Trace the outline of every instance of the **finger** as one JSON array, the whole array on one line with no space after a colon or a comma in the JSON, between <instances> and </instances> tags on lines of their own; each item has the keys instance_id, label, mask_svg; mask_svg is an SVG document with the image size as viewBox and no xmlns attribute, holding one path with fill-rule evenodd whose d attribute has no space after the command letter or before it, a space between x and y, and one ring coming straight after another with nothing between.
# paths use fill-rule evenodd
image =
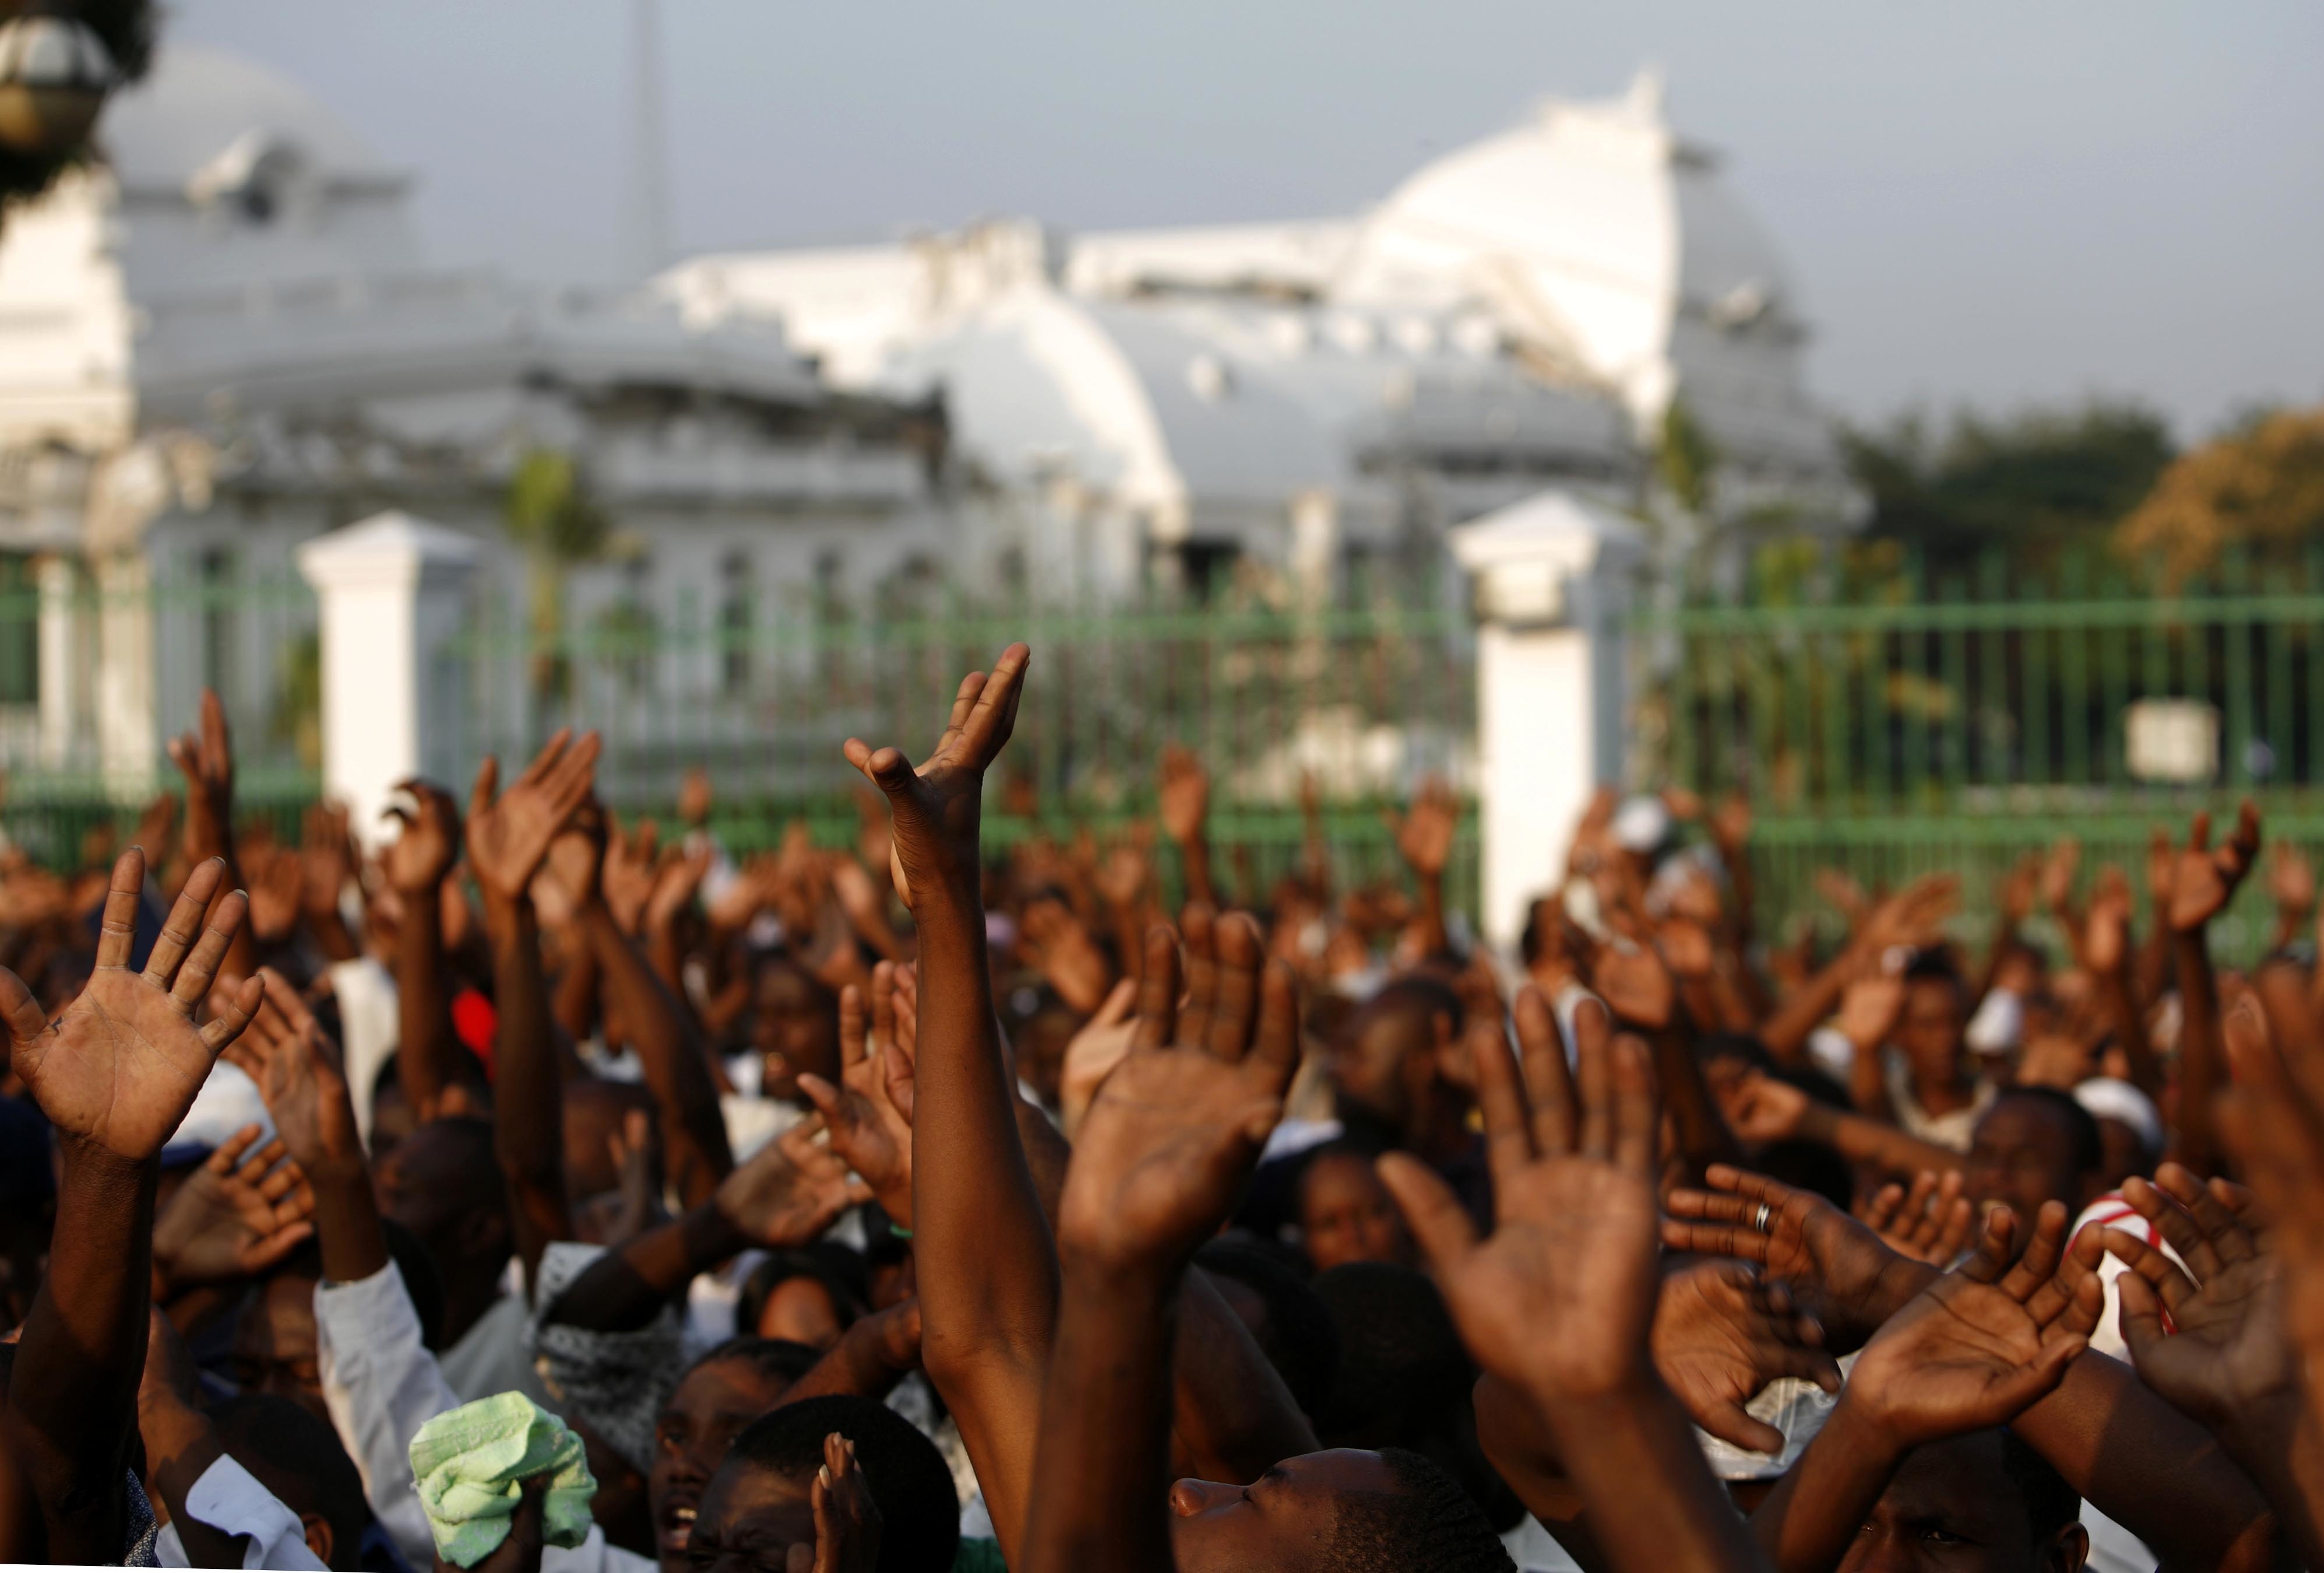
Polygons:
<instances>
[{"instance_id":1,"label":"finger","mask_svg":"<svg viewBox=\"0 0 2324 1573\"><path fill-rule=\"evenodd\" d=\"M314 1234L312 1222L300 1220L285 1224L264 1236L257 1237L245 1246L237 1256L237 1265L244 1274L254 1275L266 1272L284 1260Z\"/></svg>"},{"instance_id":2,"label":"finger","mask_svg":"<svg viewBox=\"0 0 2324 1573\"><path fill-rule=\"evenodd\" d=\"M1432 1170L1406 1154L1389 1153L1377 1162L1379 1176L1397 1204L1416 1243L1429 1261L1440 1283L1444 1281L1476 1247L1476 1230L1467 1212L1445 1182Z\"/></svg>"},{"instance_id":3,"label":"finger","mask_svg":"<svg viewBox=\"0 0 2324 1573\"><path fill-rule=\"evenodd\" d=\"M2247 1260L2257 1254L2257 1246L2237 1216L2216 1194L2190 1171L2176 1163L2165 1163L2157 1172L2154 1183L2181 1206L2200 1228L2214 1256L2223 1265ZM2198 1275L2203 1275L2203 1268L2197 1266Z\"/></svg>"},{"instance_id":4,"label":"finger","mask_svg":"<svg viewBox=\"0 0 2324 1573\"><path fill-rule=\"evenodd\" d=\"M1185 970L1183 1002L1174 1042L1196 1044L1205 1042L1216 989L1218 970L1215 957L1216 924L1214 912L1204 903L1190 903L1182 910L1180 928Z\"/></svg>"},{"instance_id":5,"label":"finger","mask_svg":"<svg viewBox=\"0 0 2324 1573\"><path fill-rule=\"evenodd\" d=\"M1244 1062L1257 1084L1274 1096L1281 1097L1296 1072L1301 1055L1297 984L1290 967L1281 960L1268 961L1262 977L1259 1017L1252 1049ZM1126 986L1118 984L1108 1000L1130 993Z\"/></svg>"},{"instance_id":6,"label":"finger","mask_svg":"<svg viewBox=\"0 0 2324 1573\"><path fill-rule=\"evenodd\" d=\"M1506 1039L1496 1034L1489 1042L1480 1041L1473 1056L1476 1097L1487 1146L1488 1162L1497 1194L1508 1194L1522 1171L1537 1154L1515 1062Z\"/></svg>"},{"instance_id":7,"label":"finger","mask_svg":"<svg viewBox=\"0 0 2324 1573\"><path fill-rule=\"evenodd\" d=\"M568 745L572 734L570 726L561 728L551 736L517 777L515 785L524 785L541 781L558 763Z\"/></svg>"},{"instance_id":8,"label":"finger","mask_svg":"<svg viewBox=\"0 0 2324 1573\"><path fill-rule=\"evenodd\" d=\"M1826 1393L1838 1394L1845 1383L1837 1360L1821 1348L1803 1347L1787 1342L1779 1346L1780 1353L1774 1363L1777 1368L1771 1375L1813 1382Z\"/></svg>"},{"instance_id":9,"label":"finger","mask_svg":"<svg viewBox=\"0 0 2324 1573\"><path fill-rule=\"evenodd\" d=\"M871 985L871 1043L883 1048L893 1044L895 1034L895 966L891 961L882 960L874 965Z\"/></svg>"},{"instance_id":10,"label":"finger","mask_svg":"<svg viewBox=\"0 0 2324 1573\"><path fill-rule=\"evenodd\" d=\"M1680 1218L1665 1218L1659 1228L1664 1244L1673 1249L1707 1256L1732 1257L1761 1265L1767 1264L1770 1248L1770 1237L1734 1223L1696 1221Z\"/></svg>"},{"instance_id":11,"label":"finger","mask_svg":"<svg viewBox=\"0 0 2324 1573\"><path fill-rule=\"evenodd\" d=\"M171 1000L189 1016L209 993L211 983L247 913L247 894L237 890L228 892L216 902L208 925L204 930L191 954L185 960L171 994ZM257 987L254 998L263 998L263 984L254 977L247 983Z\"/></svg>"},{"instance_id":12,"label":"finger","mask_svg":"<svg viewBox=\"0 0 2324 1573\"><path fill-rule=\"evenodd\" d=\"M2031 1364L2015 1370L1988 1389L1988 1397L2011 1419L2057 1387L2070 1365L2087 1348L2088 1339L2079 1335L2069 1335L2043 1346Z\"/></svg>"},{"instance_id":13,"label":"finger","mask_svg":"<svg viewBox=\"0 0 2324 1573\"><path fill-rule=\"evenodd\" d=\"M223 1009L216 1011L201 1029L200 1037L206 1048L215 1054L240 1035L256 1009L263 992L263 985L257 978L252 978L244 982L234 999Z\"/></svg>"},{"instance_id":14,"label":"finger","mask_svg":"<svg viewBox=\"0 0 2324 1573\"><path fill-rule=\"evenodd\" d=\"M319 1030L319 1023L296 987L281 972L271 967L261 967L259 975L264 983L264 1010L278 1013L290 1032L303 1036L311 1029Z\"/></svg>"},{"instance_id":15,"label":"finger","mask_svg":"<svg viewBox=\"0 0 2324 1573\"><path fill-rule=\"evenodd\" d=\"M806 1095L829 1127L837 1132L844 1121L844 1107L839 1090L819 1076L811 1072L800 1072L795 1079L800 1091Z\"/></svg>"},{"instance_id":16,"label":"finger","mask_svg":"<svg viewBox=\"0 0 2324 1573\"><path fill-rule=\"evenodd\" d=\"M2217 1276L2224 1266L2209 1238L2190 1212L2155 1185L2135 1176L2126 1179L2121 1190L2124 1200L2170 1242L2196 1280L2207 1282Z\"/></svg>"},{"instance_id":17,"label":"finger","mask_svg":"<svg viewBox=\"0 0 2324 1573\"><path fill-rule=\"evenodd\" d=\"M1987 1216L1984 1234L1978 1246L1957 1271L1976 1283L1990 1284L1996 1283L2010 1256L2010 1246L2015 1232L2015 1217L2007 1207L1997 1207Z\"/></svg>"},{"instance_id":18,"label":"finger","mask_svg":"<svg viewBox=\"0 0 2324 1573\"><path fill-rule=\"evenodd\" d=\"M2043 1203L2037 1213L2032 1234L2017 1262L2000 1280L1999 1288L2024 1305L2039 1287L2053 1276L2063 1253L2064 1233L2070 1219L2063 1202L2052 1200Z\"/></svg>"},{"instance_id":19,"label":"finger","mask_svg":"<svg viewBox=\"0 0 2324 1573\"><path fill-rule=\"evenodd\" d=\"M987 679L983 671L972 671L964 676L959 685L935 751L941 753L951 748L960 737Z\"/></svg>"},{"instance_id":20,"label":"finger","mask_svg":"<svg viewBox=\"0 0 2324 1573\"><path fill-rule=\"evenodd\" d=\"M1006 742L1012 731L1023 678L1031 659L1029 647L1020 642L1010 645L995 664L990 678L983 685L961 728L960 744L975 759L987 759Z\"/></svg>"},{"instance_id":21,"label":"finger","mask_svg":"<svg viewBox=\"0 0 2324 1573\"><path fill-rule=\"evenodd\" d=\"M98 968L125 969L130 957L145 875L145 860L143 848L132 846L116 860L105 902L95 965Z\"/></svg>"},{"instance_id":22,"label":"finger","mask_svg":"<svg viewBox=\"0 0 2324 1573\"><path fill-rule=\"evenodd\" d=\"M182 959L198 941L205 915L226 874L224 860L211 857L193 870L172 906L150 952L143 980L156 988L168 990Z\"/></svg>"},{"instance_id":23,"label":"finger","mask_svg":"<svg viewBox=\"0 0 2324 1573\"><path fill-rule=\"evenodd\" d=\"M1610 1156L1613 1134L1611 1087L1614 1044L1609 1032L1585 1036L1577 1033L1577 1081L1579 1096L1578 1145L1575 1149L1582 1156L1602 1161Z\"/></svg>"},{"instance_id":24,"label":"finger","mask_svg":"<svg viewBox=\"0 0 2324 1573\"><path fill-rule=\"evenodd\" d=\"M1176 934L1167 924L1157 924L1148 930L1146 939L1144 961L1139 987L1138 1023L1133 1038L1134 1047L1147 1049L1165 1047L1176 1040L1180 978L1179 950Z\"/></svg>"},{"instance_id":25,"label":"finger","mask_svg":"<svg viewBox=\"0 0 2324 1573\"><path fill-rule=\"evenodd\" d=\"M1783 1431L1753 1417L1729 1399L1713 1402L1706 1410L1691 1417L1702 1430L1747 1451L1764 1454L1778 1454L1787 1442Z\"/></svg>"},{"instance_id":26,"label":"finger","mask_svg":"<svg viewBox=\"0 0 2324 1573\"><path fill-rule=\"evenodd\" d=\"M1553 1007L1538 988L1529 983L1520 990L1513 1015L1523 1059L1526 1091L1536 1153L1562 1155L1573 1150L1578 1123L1574 1085L1563 1037ZM1603 1045L1611 1035L1611 1018L1602 1003L1591 998L1582 1002L1573 1019L1577 1044L1588 1038Z\"/></svg>"},{"instance_id":27,"label":"finger","mask_svg":"<svg viewBox=\"0 0 2324 1573\"><path fill-rule=\"evenodd\" d=\"M487 755L480 764L473 784L468 811L472 816L490 808L496 797L499 769L496 756Z\"/></svg>"},{"instance_id":28,"label":"finger","mask_svg":"<svg viewBox=\"0 0 2324 1573\"><path fill-rule=\"evenodd\" d=\"M253 1124L242 1127L214 1150L205 1165L212 1173L223 1177L232 1173L241 1162L243 1154L254 1144L263 1133L262 1126Z\"/></svg>"},{"instance_id":29,"label":"finger","mask_svg":"<svg viewBox=\"0 0 2324 1573\"><path fill-rule=\"evenodd\" d=\"M1255 1023L1263 964L1263 943L1255 921L1246 913L1229 913L1215 924L1213 944L1216 969L1212 1009L1203 1043L1214 1057L1238 1062L1249 1049Z\"/></svg>"},{"instance_id":30,"label":"finger","mask_svg":"<svg viewBox=\"0 0 2324 1573\"><path fill-rule=\"evenodd\" d=\"M235 1166L237 1179L256 1190L268 1176L269 1173L285 1155L285 1149L280 1138L275 1137L252 1152ZM274 1195L263 1197L271 1201L279 1198L284 1191L277 1191Z\"/></svg>"},{"instance_id":31,"label":"finger","mask_svg":"<svg viewBox=\"0 0 2324 1573\"><path fill-rule=\"evenodd\" d=\"M1882 1186L1865 1207L1862 1220L1877 1233L1887 1234L1903 1207L1906 1193L1902 1186L1893 1182Z\"/></svg>"},{"instance_id":32,"label":"finger","mask_svg":"<svg viewBox=\"0 0 2324 1573\"><path fill-rule=\"evenodd\" d=\"M1616 1165L1636 1176L1650 1179L1655 1170L1660 1127L1660 1113L1652 1052L1644 1040L1627 1033L1616 1040L1611 1078L1611 1155Z\"/></svg>"},{"instance_id":33,"label":"finger","mask_svg":"<svg viewBox=\"0 0 2324 1573\"><path fill-rule=\"evenodd\" d=\"M2125 1262L2131 1271L2116 1279L2117 1285L2126 1284L2134 1274L2153 1289L2165 1307L2174 1311L2199 1292L2196 1283L2169 1256L2125 1230L2108 1227L2103 1238L2107 1251Z\"/></svg>"},{"instance_id":34,"label":"finger","mask_svg":"<svg viewBox=\"0 0 2324 1573\"><path fill-rule=\"evenodd\" d=\"M2136 1368L2148 1370L2166 1334L2162 1319L2163 1304L2153 1285L2142 1274L2135 1272L2123 1274L2116 1281L2119 1307L2117 1326Z\"/></svg>"},{"instance_id":35,"label":"finger","mask_svg":"<svg viewBox=\"0 0 2324 1573\"><path fill-rule=\"evenodd\" d=\"M2198 811L2190 820L2188 845L2190 851L2200 852L2207 851L2209 838L2210 818L2208 811Z\"/></svg>"},{"instance_id":36,"label":"finger","mask_svg":"<svg viewBox=\"0 0 2324 1573\"><path fill-rule=\"evenodd\" d=\"M839 1003L839 1039L843 1073L862 1063L867 1056L865 1013L862 993L854 984L843 985Z\"/></svg>"}]
</instances>

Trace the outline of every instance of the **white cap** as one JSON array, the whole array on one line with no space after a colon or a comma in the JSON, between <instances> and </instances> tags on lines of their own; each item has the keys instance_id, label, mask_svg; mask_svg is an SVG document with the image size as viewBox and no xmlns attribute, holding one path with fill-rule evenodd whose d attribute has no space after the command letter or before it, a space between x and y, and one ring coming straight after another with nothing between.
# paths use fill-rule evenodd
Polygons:
<instances>
[{"instance_id":1,"label":"white cap","mask_svg":"<svg viewBox=\"0 0 2324 1573\"><path fill-rule=\"evenodd\" d=\"M2013 990L1997 988L1989 990L1964 1031L1964 1040L1970 1051L1981 1054L2004 1054L2017 1047L2023 1037L2024 1020L2024 1003Z\"/></svg>"},{"instance_id":2,"label":"white cap","mask_svg":"<svg viewBox=\"0 0 2324 1573\"><path fill-rule=\"evenodd\" d=\"M2159 1157L2164 1146L2164 1131L2155 1105L2146 1094L2126 1081L2101 1076L2082 1081L2072 1090L2076 1100L2096 1118L2115 1120L2131 1129L2139 1138L2149 1159Z\"/></svg>"},{"instance_id":3,"label":"white cap","mask_svg":"<svg viewBox=\"0 0 2324 1573\"><path fill-rule=\"evenodd\" d=\"M1635 853L1649 853L1660 846L1670 832L1671 816L1667 807L1658 796L1638 794L1623 802L1612 816L1609 827L1611 837L1622 848Z\"/></svg>"}]
</instances>

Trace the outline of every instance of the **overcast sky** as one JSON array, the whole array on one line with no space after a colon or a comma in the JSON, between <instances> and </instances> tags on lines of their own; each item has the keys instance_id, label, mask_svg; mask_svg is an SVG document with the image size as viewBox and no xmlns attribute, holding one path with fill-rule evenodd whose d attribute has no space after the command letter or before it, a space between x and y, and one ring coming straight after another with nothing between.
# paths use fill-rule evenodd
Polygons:
<instances>
[{"instance_id":1,"label":"overcast sky","mask_svg":"<svg viewBox=\"0 0 2324 1573\"><path fill-rule=\"evenodd\" d=\"M1884 0L1628 0L1585 6L1534 0L662 0L673 243L676 251L875 238L1003 213L1083 227L1322 216L1360 211L1427 158L1507 124L1543 95L1608 96L1649 60L1664 68L1675 124L1726 154L1728 178L1766 223L1790 262L1815 335L1811 378L1823 400L1859 420L1913 406L2007 409L2099 394L2146 400L2197 437L2254 400L2324 400L2324 6L2304 0L2168 5L2136 0L1953 0L1937 6ZM632 136L629 0L175 0L163 30L263 60L314 88L384 153L421 175L420 207L433 256L540 278L610 281L633 253L624 183Z\"/></svg>"}]
</instances>

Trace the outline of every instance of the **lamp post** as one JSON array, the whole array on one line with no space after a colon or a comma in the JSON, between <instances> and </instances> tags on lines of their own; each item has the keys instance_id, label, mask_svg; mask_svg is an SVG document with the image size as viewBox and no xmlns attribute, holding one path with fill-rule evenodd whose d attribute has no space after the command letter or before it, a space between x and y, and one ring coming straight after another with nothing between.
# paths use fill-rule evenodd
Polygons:
<instances>
[{"instance_id":1,"label":"lamp post","mask_svg":"<svg viewBox=\"0 0 2324 1573\"><path fill-rule=\"evenodd\" d=\"M19 155L58 157L78 147L86 137L118 74L114 59L95 31L59 0L39 0L0 24L0 145Z\"/></svg>"}]
</instances>

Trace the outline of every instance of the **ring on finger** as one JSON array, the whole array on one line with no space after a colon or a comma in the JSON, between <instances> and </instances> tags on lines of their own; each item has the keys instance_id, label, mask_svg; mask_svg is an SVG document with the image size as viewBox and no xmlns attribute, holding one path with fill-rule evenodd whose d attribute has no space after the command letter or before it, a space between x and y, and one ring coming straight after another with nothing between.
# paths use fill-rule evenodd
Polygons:
<instances>
[{"instance_id":1,"label":"ring on finger","mask_svg":"<svg viewBox=\"0 0 2324 1573\"><path fill-rule=\"evenodd\" d=\"M1770 1205L1763 1201L1757 1207L1754 1220L1754 1228L1756 1231L1763 1234L1767 1232L1772 1214L1772 1210Z\"/></svg>"}]
</instances>

